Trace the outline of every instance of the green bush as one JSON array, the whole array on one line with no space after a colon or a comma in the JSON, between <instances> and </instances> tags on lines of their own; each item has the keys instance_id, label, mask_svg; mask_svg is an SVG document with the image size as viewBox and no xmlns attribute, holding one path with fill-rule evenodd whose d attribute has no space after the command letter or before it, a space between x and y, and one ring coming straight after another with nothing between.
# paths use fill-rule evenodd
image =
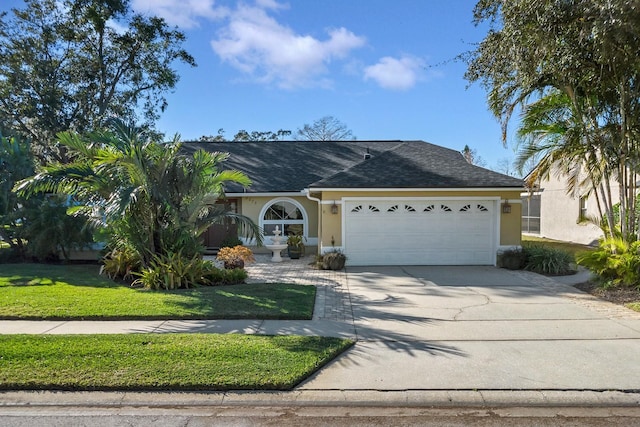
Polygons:
<instances>
[{"instance_id":1,"label":"green bush","mask_svg":"<svg viewBox=\"0 0 640 427\"><path fill-rule=\"evenodd\" d=\"M101 266L100 273L105 275L113 280L123 280L129 282L133 280L133 275L141 270L141 259L135 250L125 247L121 249L115 249L105 256L102 261L103 265Z\"/></svg>"},{"instance_id":2,"label":"green bush","mask_svg":"<svg viewBox=\"0 0 640 427\"><path fill-rule=\"evenodd\" d=\"M227 285L243 283L247 276L246 271L238 269L233 270L219 269L210 261L204 260L198 255L188 259L179 253L174 253L163 256L155 255L147 268L143 268L139 273L134 273L138 278L132 283L150 289L163 289L167 290L192 288L198 286L208 286Z\"/></svg>"},{"instance_id":3,"label":"green bush","mask_svg":"<svg viewBox=\"0 0 640 427\"><path fill-rule=\"evenodd\" d=\"M505 268L511 270L518 270L522 269L525 265L526 261L525 252L521 249L510 249L504 251L498 255L497 260L497 266L501 268Z\"/></svg>"},{"instance_id":4,"label":"green bush","mask_svg":"<svg viewBox=\"0 0 640 427\"><path fill-rule=\"evenodd\" d=\"M222 240L220 244L220 248L229 247L234 247L239 245L243 245L243 242L238 237L234 236L229 236Z\"/></svg>"},{"instance_id":5,"label":"green bush","mask_svg":"<svg viewBox=\"0 0 640 427\"><path fill-rule=\"evenodd\" d=\"M605 286L631 286L640 288L640 241L629 243L620 238L611 238L601 241L598 248L592 251L580 253L576 256L578 264L587 268L599 277Z\"/></svg>"},{"instance_id":6,"label":"green bush","mask_svg":"<svg viewBox=\"0 0 640 427\"><path fill-rule=\"evenodd\" d=\"M206 273L203 277L204 281L203 282L204 285L213 286L234 285L244 283L247 277L247 272L243 269L220 269L216 268Z\"/></svg>"},{"instance_id":7,"label":"green bush","mask_svg":"<svg viewBox=\"0 0 640 427\"><path fill-rule=\"evenodd\" d=\"M548 275L564 275L575 274L576 268L573 255L566 251L559 249L543 245L528 245L523 248L525 259L524 269L538 273Z\"/></svg>"},{"instance_id":8,"label":"green bush","mask_svg":"<svg viewBox=\"0 0 640 427\"><path fill-rule=\"evenodd\" d=\"M337 250L325 253L322 257L321 268L325 270L342 270L345 266L346 261L347 257L341 252Z\"/></svg>"},{"instance_id":9,"label":"green bush","mask_svg":"<svg viewBox=\"0 0 640 427\"><path fill-rule=\"evenodd\" d=\"M87 220L82 216L67 215L68 204L65 197L55 196L47 196L37 206L24 212L25 225L23 235L27 242L27 253L39 261L52 261L57 260L61 257L68 262L71 250L78 250L88 247L93 242L92 233L87 225Z\"/></svg>"}]
</instances>

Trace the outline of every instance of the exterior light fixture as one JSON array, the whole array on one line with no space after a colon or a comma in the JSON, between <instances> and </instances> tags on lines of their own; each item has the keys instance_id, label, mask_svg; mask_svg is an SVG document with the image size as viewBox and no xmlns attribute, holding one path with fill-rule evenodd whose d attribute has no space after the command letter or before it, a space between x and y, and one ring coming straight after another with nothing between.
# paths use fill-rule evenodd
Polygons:
<instances>
[{"instance_id":1,"label":"exterior light fixture","mask_svg":"<svg viewBox=\"0 0 640 427\"><path fill-rule=\"evenodd\" d=\"M338 206L335 202L335 200L331 206L331 213L333 214L337 214L338 212Z\"/></svg>"},{"instance_id":2,"label":"exterior light fixture","mask_svg":"<svg viewBox=\"0 0 640 427\"><path fill-rule=\"evenodd\" d=\"M502 212L503 214L507 214L511 213L511 205L507 202L509 201L505 201L502 205Z\"/></svg>"}]
</instances>

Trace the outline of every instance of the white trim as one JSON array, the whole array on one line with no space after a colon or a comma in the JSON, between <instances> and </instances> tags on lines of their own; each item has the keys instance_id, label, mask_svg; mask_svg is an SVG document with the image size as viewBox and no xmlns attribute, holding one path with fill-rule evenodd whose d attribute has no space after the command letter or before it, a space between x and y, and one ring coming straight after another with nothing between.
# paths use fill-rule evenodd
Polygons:
<instances>
[{"instance_id":1,"label":"white trim","mask_svg":"<svg viewBox=\"0 0 640 427\"><path fill-rule=\"evenodd\" d=\"M522 200L520 199L502 199L501 203L518 204L522 204Z\"/></svg>"},{"instance_id":2,"label":"white trim","mask_svg":"<svg viewBox=\"0 0 640 427\"><path fill-rule=\"evenodd\" d=\"M449 188L429 188L422 187L420 188L306 188L298 192L266 192L252 193L248 192L238 193L225 193L226 198L235 197L290 197L305 196L311 193L335 191L340 192L422 192L426 191L433 192L469 191L470 192L493 191L518 191L522 187L503 187L471 188L467 187ZM520 194L530 194L528 192Z\"/></svg>"},{"instance_id":3,"label":"white trim","mask_svg":"<svg viewBox=\"0 0 640 427\"><path fill-rule=\"evenodd\" d=\"M305 190L298 192L274 192L252 193L225 193L226 198L251 197L306 197Z\"/></svg>"},{"instance_id":4,"label":"white trim","mask_svg":"<svg viewBox=\"0 0 640 427\"><path fill-rule=\"evenodd\" d=\"M341 205L343 204L342 200L341 200L335 199L337 200L324 200L320 202L320 204L325 205L333 205L333 204L337 205Z\"/></svg>"},{"instance_id":5,"label":"white trim","mask_svg":"<svg viewBox=\"0 0 640 427\"><path fill-rule=\"evenodd\" d=\"M320 240L316 237L307 237L306 240L303 240L304 245L308 247L318 246ZM243 245L248 246L257 246L257 242L255 238L251 239L243 238L245 237L240 237L240 239L243 243ZM270 238L270 236L265 236L266 238ZM265 243L267 244L270 242L266 241Z\"/></svg>"},{"instance_id":6,"label":"white trim","mask_svg":"<svg viewBox=\"0 0 640 427\"><path fill-rule=\"evenodd\" d=\"M521 193L521 197L539 196L543 195L542 194L542 191L536 191L532 192L523 192Z\"/></svg>"},{"instance_id":7,"label":"white trim","mask_svg":"<svg viewBox=\"0 0 640 427\"><path fill-rule=\"evenodd\" d=\"M374 200L390 200L394 201L413 200L425 201L434 200L457 200L455 201L464 200L486 200L497 201L504 200L497 196L447 196L443 197L431 196L418 196L414 197L408 196L406 197L343 197L342 201Z\"/></svg>"},{"instance_id":8,"label":"white trim","mask_svg":"<svg viewBox=\"0 0 640 427\"><path fill-rule=\"evenodd\" d=\"M287 197L278 197L270 200L264 204L260 212L258 220L259 227L264 231L264 216L268 209L274 204L281 202L287 202L293 204L301 212L303 217L301 221L304 230L303 234L304 238L308 240L309 225L308 224L309 216L302 204L295 200ZM264 235L264 237L269 237L271 236Z\"/></svg>"},{"instance_id":9,"label":"white trim","mask_svg":"<svg viewBox=\"0 0 640 427\"><path fill-rule=\"evenodd\" d=\"M524 186L520 187L503 187L471 188L467 187L449 188L431 188L427 187L413 188L315 188L309 189L309 191L316 192L395 192L422 192L426 191L433 192L448 192L455 191L459 192L466 191L476 192L487 191L521 191Z\"/></svg>"}]
</instances>

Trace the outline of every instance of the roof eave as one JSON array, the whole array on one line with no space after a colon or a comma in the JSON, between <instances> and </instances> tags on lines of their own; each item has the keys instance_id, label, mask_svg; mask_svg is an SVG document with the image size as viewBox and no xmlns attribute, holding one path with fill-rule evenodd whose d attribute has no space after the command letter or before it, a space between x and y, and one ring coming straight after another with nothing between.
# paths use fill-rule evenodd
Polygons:
<instances>
[{"instance_id":1,"label":"roof eave","mask_svg":"<svg viewBox=\"0 0 640 427\"><path fill-rule=\"evenodd\" d=\"M526 187L522 186L489 187L448 187L444 188L428 187L415 187L407 188L409 187L396 188L364 187L360 188L330 187L315 187L311 186L307 190L315 192L330 191L357 192L355 191L382 192L396 191L400 192L423 191L445 192L448 191L521 191Z\"/></svg>"}]
</instances>

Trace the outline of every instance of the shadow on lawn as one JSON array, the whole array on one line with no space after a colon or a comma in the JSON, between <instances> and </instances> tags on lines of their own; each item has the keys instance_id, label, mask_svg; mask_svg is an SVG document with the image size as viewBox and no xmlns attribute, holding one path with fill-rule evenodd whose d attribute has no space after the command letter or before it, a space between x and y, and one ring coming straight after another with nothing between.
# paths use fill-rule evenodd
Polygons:
<instances>
[{"instance_id":1,"label":"shadow on lawn","mask_svg":"<svg viewBox=\"0 0 640 427\"><path fill-rule=\"evenodd\" d=\"M115 282L105 276L99 276L100 266L96 264L51 264L29 263L19 263L17 264L2 264L0 271L0 283L7 283L3 286L51 286L59 284L64 284L72 286L97 287L104 288L128 286L124 284Z\"/></svg>"}]
</instances>

